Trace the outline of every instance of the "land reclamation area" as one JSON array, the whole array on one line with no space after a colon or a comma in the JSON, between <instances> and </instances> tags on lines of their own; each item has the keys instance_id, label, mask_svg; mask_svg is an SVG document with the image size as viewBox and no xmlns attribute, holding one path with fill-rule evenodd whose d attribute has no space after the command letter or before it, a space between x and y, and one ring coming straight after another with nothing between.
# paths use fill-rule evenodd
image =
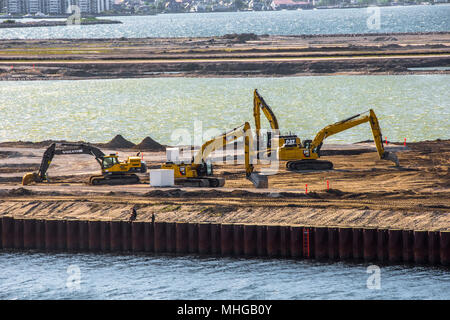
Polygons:
<instances>
[{"instance_id":1,"label":"land reclamation area","mask_svg":"<svg viewBox=\"0 0 450 320\"><path fill-rule=\"evenodd\" d=\"M324 35L277 36L246 34L232 34L216 37L192 38L130 38L108 39L0 40L0 80L29 80L158 77L177 76L181 77L256 76L330 75L337 74L385 74L450 73L450 32L435 32L433 33L419 33Z\"/></svg>"},{"instance_id":2,"label":"land reclamation area","mask_svg":"<svg viewBox=\"0 0 450 320\"><path fill-rule=\"evenodd\" d=\"M137 221L149 221L154 213L158 221L233 223L352 227L369 227L440 231L450 231L450 139L409 143L389 143L387 149L397 153L401 165L398 169L392 163L379 159L372 141L349 145L324 145L322 159L334 162L334 170L298 173L286 171L282 162L278 173L269 177L269 189L254 189L251 183L245 179L244 164L220 164L215 167L215 174L226 178L225 188L153 188L149 186L148 174L141 175L141 184L122 186L90 186L86 183L90 175L99 173L99 168L94 158L87 155L55 157L49 170L50 182L21 187L20 182L23 174L38 169L46 143L5 142L0 144L0 216L12 216L18 218L82 219L105 220L128 220L133 206L137 207ZM144 149L144 159L150 168L158 168L165 160L165 153L154 148L154 143L151 149ZM135 147L120 148L119 144L105 143L104 150L108 152L119 152L120 158L137 153ZM257 170L262 171L266 165L257 165Z\"/></svg>"}]
</instances>

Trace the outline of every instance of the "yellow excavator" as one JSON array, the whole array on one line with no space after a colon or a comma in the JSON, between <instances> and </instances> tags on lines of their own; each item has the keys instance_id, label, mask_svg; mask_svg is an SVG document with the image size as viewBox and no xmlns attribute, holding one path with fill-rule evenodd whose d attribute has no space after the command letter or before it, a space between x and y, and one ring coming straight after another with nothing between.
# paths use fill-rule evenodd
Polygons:
<instances>
[{"instance_id":1,"label":"yellow excavator","mask_svg":"<svg viewBox=\"0 0 450 320\"><path fill-rule=\"evenodd\" d=\"M277 159L287 161L286 166L289 170L297 171L306 170L328 170L333 168L333 162L322 160L318 160L323 142L326 138L366 122L370 123L377 151L380 159L389 160L399 166L398 158L394 153L385 151L383 143L381 131L377 117L372 109L327 126L318 132L313 140L303 140L303 144L296 135L279 135L279 128L277 118L271 109L255 88L254 95L254 101L253 112L255 121L257 142L257 150L258 158L260 157L261 117L261 110L269 121L272 131L275 132L274 143L272 143L271 132L268 132L267 141L267 147L263 154L270 155L273 151L277 152Z\"/></svg>"},{"instance_id":2,"label":"yellow excavator","mask_svg":"<svg viewBox=\"0 0 450 320\"><path fill-rule=\"evenodd\" d=\"M80 144L70 143L53 143L48 147L44 153L39 170L36 172L25 174L22 180L22 185L27 185L33 182L38 182L49 181L47 175L47 171L55 155L64 155L87 154L94 156L101 167L101 174L97 175L91 176L89 180L89 184L94 185L99 185L106 184L110 185L139 183L140 179L135 173L145 173L147 169L145 162L141 161L140 156L134 156L128 157L126 161L120 162L116 154L105 155L100 149L89 144L79 143Z\"/></svg>"},{"instance_id":3,"label":"yellow excavator","mask_svg":"<svg viewBox=\"0 0 450 320\"><path fill-rule=\"evenodd\" d=\"M190 163L182 163L167 162L161 166L161 169L170 169L174 170L174 176L176 184L180 184L184 186L211 187L223 187L225 183L225 179L213 176L213 167L211 162L207 161L207 157L215 150L222 148L228 144L235 141L240 137L244 137L244 153L246 174L246 178L251 181L256 188L268 188L268 182L267 176L254 172L254 167L251 163L250 156L253 141L250 124L247 122L242 125L218 136L204 143L199 150L193 157Z\"/></svg>"}]
</instances>

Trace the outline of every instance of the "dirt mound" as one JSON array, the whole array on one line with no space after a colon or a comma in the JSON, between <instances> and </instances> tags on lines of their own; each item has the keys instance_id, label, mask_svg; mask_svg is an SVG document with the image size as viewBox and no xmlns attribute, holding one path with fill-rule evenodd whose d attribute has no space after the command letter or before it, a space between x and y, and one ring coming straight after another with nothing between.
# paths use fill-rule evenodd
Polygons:
<instances>
[{"instance_id":1,"label":"dirt mound","mask_svg":"<svg viewBox=\"0 0 450 320\"><path fill-rule=\"evenodd\" d=\"M34 193L31 190L24 188L21 187L16 189L11 189L8 193L9 195L20 196L28 195L32 195Z\"/></svg>"},{"instance_id":2,"label":"dirt mound","mask_svg":"<svg viewBox=\"0 0 450 320\"><path fill-rule=\"evenodd\" d=\"M138 144L133 147L133 149L135 149L143 151L165 151L165 147L157 142L151 138L150 137L146 137Z\"/></svg>"},{"instance_id":3,"label":"dirt mound","mask_svg":"<svg viewBox=\"0 0 450 320\"><path fill-rule=\"evenodd\" d=\"M231 34L226 34L222 37L230 40L234 40L239 43L245 43L246 41L253 40L258 40L258 36L256 34L252 33L244 33L238 34L235 33Z\"/></svg>"},{"instance_id":4,"label":"dirt mound","mask_svg":"<svg viewBox=\"0 0 450 320\"><path fill-rule=\"evenodd\" d=\"M135 144L127 140L121 135L117 135L110 141L108 143L102 144L103 147L110 148L132 148L136 145Z\"/></svg>"}]
</instances>

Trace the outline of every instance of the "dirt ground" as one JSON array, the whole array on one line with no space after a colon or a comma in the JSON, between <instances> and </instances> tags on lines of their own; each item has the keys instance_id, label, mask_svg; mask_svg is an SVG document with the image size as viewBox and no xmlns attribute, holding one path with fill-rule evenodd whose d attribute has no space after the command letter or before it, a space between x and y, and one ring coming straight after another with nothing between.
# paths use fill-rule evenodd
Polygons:
<instances>
[{"instance_id":1,"label":"dirt ground","mask_svg":"<svg viewBox=\"0 0 450 320\"><path fill-rule=\"evenodd\" d=\"M449 73L449 70L431 69L435 67L448 67L450 63L450 32L437 32L435 33L415 33L327 35L276 36L247 34L234 34L217 37L193 38L91 39L15 40L0 40L0 80L92 79L99 78L172 77L212 77L320 75L345 74L399 74L422 73ZM432 68L419 70L413 68Z\"/></svg>"},{"instance_id":2,"label":"dirt ground","mask_svg":"<svg viewBox=\"0 0 450 320\"><path fill-rule=\"evenodd\" d=\"M322 159L334 162L334 169L330 171L297 173L286 171L282 162L279 172L269 176L269 189L254 189L251 183L245 179L245 172L242 164L215 165L215 174L226 178L225 187L220 189L202 188L154 188L149 186L148 174L141 175L141 184L125 186L89 186L85 183L90 175L98 172L99 168L93 157L81 155L68 159L64 157L55 158L49 170L51 182L31 185L24 188L19 184L23 174L37 169L43 152L42 144L0 143L0 215L11 215L17 217L36 217L74 219L129 219L131 207L136 206L139 220L148 220L153 213L159 221L217 222L238 223L278 224L323 226L383 227L420 230L450 230L450 139L402 144L389 143L387 149L396 152L401 165L398 169L390 162L379 160L372 143L362 143L350 145L325 145ZM157 168L165 159L165 152L145 152L144 159L150 168ZM103 150L119 153L120 158L136 153L135 149L123 150ZM256 165L259 172L266 170L269 165Z\"/></svg>"}]
</instances>

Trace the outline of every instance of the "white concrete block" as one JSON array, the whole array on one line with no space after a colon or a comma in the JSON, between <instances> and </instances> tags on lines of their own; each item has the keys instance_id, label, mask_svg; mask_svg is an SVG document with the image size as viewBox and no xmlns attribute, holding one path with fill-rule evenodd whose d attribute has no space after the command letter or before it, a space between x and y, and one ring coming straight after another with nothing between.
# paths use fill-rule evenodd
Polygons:
<instances>
[{"instance_id":1,"label":"white concrete block","mask_svg":"<svg viewBox=\"0 0 450 320\"><path fill-rule=\"evenodd\" d=\"M170 169L151 169L150 171L149 169L150 175L150 185L153 187L163 187L174 186L174 170Z\"/></svg>"}]
</instances>

